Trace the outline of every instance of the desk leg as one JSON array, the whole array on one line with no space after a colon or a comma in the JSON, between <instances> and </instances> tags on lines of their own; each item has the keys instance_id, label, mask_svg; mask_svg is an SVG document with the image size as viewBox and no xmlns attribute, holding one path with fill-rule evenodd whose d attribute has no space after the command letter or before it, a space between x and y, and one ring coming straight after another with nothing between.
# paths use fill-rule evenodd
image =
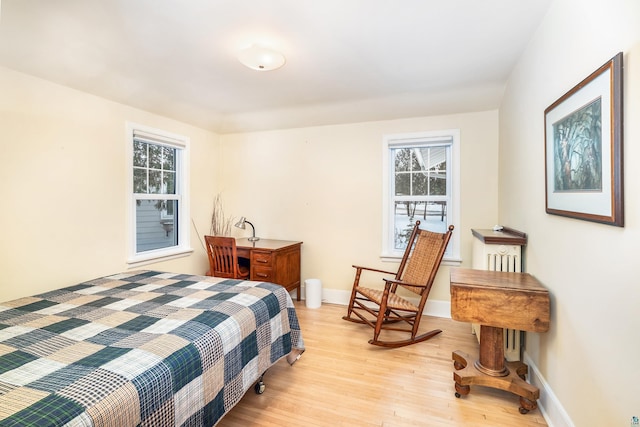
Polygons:
<instances>
[{"instance_id":1,"label":"desk leg","mask_svg":"<svg viewBox=\"0 0 640 427\"><path fill-rule=\"evenodd\" d=\"M471 385L480 385L505 390L520 396L520 413L525 414L531 410L537 408L537 400L539 396L539 389L525 381L529 366L521 362L505 362L504 357L503 336L502 328L487 327L483 325L481 329L479 358L472 365L467 362L473 359L469 355L460 351L453 352L452 356L455 370L453 374L455 383L456 397L460 397L469 394Z\"/></svg>"}]
</instances>

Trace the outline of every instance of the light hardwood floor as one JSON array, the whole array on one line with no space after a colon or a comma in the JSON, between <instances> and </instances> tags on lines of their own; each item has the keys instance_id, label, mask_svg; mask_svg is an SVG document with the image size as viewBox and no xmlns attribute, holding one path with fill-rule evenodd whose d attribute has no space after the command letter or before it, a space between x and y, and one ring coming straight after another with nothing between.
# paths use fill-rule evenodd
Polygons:
<instances>
[{"instance_id":1,"label":"light hardwood floor","mask_svg":"<svg viewBox=\"0 0 640 427\"><path fill-rule=\"evenodd\" d=\"M239 404L219 422L218 427L249 426L381 426L387 427L414 426L507 426L538 427L547 425L538 408L525 415L520 415L518 397L508 392L472 385L471 393L458 399L454 395L452 351L462 350L476 355L478 345L469 325L448 319L426 317L422 319L421 330L442 329L443 333L428 341L397 349L380 348L366 343L372 336L372 328L342 320L346 306L324 304L319 309L307 309L303 302L295 302L306 349L301 358L292 366L282 359L267 372L264 378L266 389L260 396L249 390Z\"/></svg>"}]
</instances>

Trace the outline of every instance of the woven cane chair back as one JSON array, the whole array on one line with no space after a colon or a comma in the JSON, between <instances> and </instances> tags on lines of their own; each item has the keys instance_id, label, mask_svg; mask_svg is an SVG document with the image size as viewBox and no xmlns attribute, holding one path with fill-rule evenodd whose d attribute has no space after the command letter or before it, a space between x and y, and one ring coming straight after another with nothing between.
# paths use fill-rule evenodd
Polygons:
<instances>
[{"instance_id":1,"label":"woven cane chair back","mask_svg":"<svg viewBox=\"0 0 640 427\"><path fill-rule=\"evenodd\" d=\"M405 267L400 280L406 283L419 284L423 285L432 282L437 271L436 267L440 262L443 240L446 235L425 230L419 230L415 245ZM429 289L422 287L402 286L406 289L419 295L421 295Z\"/></svg>"}]
</instances>

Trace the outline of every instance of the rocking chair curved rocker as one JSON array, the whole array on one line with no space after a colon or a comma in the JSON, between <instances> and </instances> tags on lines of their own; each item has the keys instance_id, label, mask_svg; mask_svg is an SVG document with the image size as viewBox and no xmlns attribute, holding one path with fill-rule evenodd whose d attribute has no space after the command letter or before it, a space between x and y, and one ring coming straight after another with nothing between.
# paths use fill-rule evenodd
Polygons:
<instances>
[{"instance_id":1,"label":"rocking chair curved rocker","mask_svg":"<svg viewBox=\"0 0 640 427\"><path fill-rule=\"evenodd\" d=\"M419 229L420 221L416 221L398 270L393 272L354 265L356 272L347 314L343 319L353 322L366 324L374 328L374 336L368 343L384 347L400 347L425 341L442 332L438 329L417 335L422 315L428 296L454 228L451 224L446 233L437 233ZM394 279L384 278L385 286L383 290L359 286L360 278L363 271L394 275ZM379 339L383 329L411 333L408 339L396 341L386 341ZM417 305L396 293L400 287L417 294L419 298ZM408 325L395 326L401 321Z\"/></svg>"}]
</instances>

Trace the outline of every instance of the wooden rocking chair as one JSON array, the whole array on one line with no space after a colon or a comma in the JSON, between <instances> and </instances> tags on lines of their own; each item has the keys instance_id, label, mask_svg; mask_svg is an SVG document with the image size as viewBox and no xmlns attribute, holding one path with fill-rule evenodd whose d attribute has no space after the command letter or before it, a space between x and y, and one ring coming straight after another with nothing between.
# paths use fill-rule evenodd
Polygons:
<instances>
[{"instance_id":1,"label":"wooden rocking chair","mask_svg":"<svg viewBox=\"0 0 640 427\"><path fill-rule=\"evenodd\" d=\"M236 240L232 237L212 236L204 236L210 265L210 269L206 275L227 278L248 280L249 276L249 269L245 266L240 264L237 254Z\"/></svg>"},{"instance_id":2,"label":"wooden rocking chair","mask_svg":"<svg viewBox=\"0 0 640 427\"><path fill-rule=\"evenodd\" d=\"M420 221L416 221L397 273L354 265L356 273L347 314L343 319L354 322L367 324L375 329L373 339L369 340L370 344L386 347L399 347L424 341L442 332L441 330L434 330L417 335L422 314L431 288L453 230L454 226L449 226L447 233L436 233L419 229ZM360 276L364 270L372 272L395 275L393 279L383 278L385 285L384 289L375 289L359 286ZM410 338L398 341L384 341L379 339L382 329L410 332ZM420 296L417 305L410 301L396 294L399 286ZM396 326L401 321L409 325Z\"/></svg>"}]
</instances>

